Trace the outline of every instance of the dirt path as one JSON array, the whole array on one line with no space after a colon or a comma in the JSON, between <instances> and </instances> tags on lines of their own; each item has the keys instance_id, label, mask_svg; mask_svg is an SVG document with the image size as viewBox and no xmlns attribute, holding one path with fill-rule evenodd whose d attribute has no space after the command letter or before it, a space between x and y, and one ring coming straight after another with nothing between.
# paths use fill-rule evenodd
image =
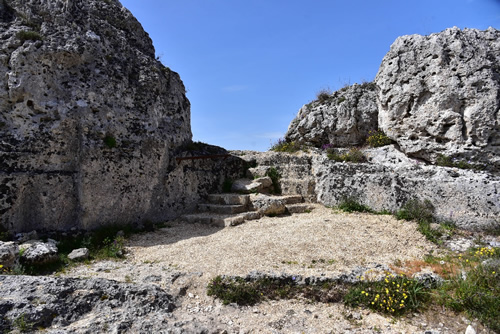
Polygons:
<instances>
[{"instance_id":1,"label":"dirt path","mask_svg":"<svg viewBox=\"0 0 500 334\"><path fill-rule=\"evenodd\" d=\"M278 274L283 273L307 276L324 276L329 277L345 272L349 272L358 266L369 268L379 265L388 266L399 260L420 259L436 247L425 239L416 229L416 224L397 220L388 215L351 214L339 213L319 205L310 213L271 218L266 217L237 226L224 229L195 224L191 225L175 221L167 223L167 227L153 233L134 235L127 243L128 254L125 262L101 262L75 268L65 275L82 277L95 276L130 282L148 282L160 285L175 296L179 296L179 305L172 316L187 333L197 332L196 326L184 328L190 324L202 323L216 333L314 333L424 333L427 329L431 333L464 333L469 322L464 318L442 310L435 310L402 319L393 319L379 315L367 310L351 310L340 304L309 303L297 300L286 300L265 302L252 307L224 306L218 301L206 295L206 287L211 278L219 274L244 276L253 271Z\"/></svg>"}]
</instances>

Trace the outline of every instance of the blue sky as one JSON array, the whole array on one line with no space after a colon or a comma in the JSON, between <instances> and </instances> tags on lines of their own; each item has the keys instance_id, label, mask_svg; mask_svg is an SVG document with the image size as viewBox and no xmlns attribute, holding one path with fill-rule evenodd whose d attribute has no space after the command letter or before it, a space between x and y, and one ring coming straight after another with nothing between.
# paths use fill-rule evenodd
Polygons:
<instances>
[{"instance_id":1,"label":"blue sky","mask_svg":"<svg viewBox=\"0 0 500 334\"><path fill-rule=\"evenodd\" d=\"M191 119L193 140L201 141L231 149L265 150L286 132L289 124L301 106L315 99L316 94L321 88L339 89L345 85L373 80L383 57L398 36L410 34L428 34L441 31L449 27L486 29L490 26L500 30L500 0L422 0L418 1L386 0L375 1L347 0L162 0L121 0L122 4L132 12L152 38L156 51L164 65L179 73L187 89L187 95L191 103Z\"/></svg>"}]
</instances>

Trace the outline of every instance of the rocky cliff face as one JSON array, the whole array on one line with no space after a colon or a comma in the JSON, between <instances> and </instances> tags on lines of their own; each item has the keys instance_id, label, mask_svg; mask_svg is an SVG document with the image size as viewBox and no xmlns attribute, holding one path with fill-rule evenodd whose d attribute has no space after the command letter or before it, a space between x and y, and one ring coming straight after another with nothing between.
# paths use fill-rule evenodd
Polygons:
<instances>
[{"instance_id":1,"label":"rocky cliff face","mask_svg":"<svg viewBox=\"0 0 500 334\"><path fill-rule=\"evenodd\" d=\"M324 101L315 101L303 107L291 124L286 135L287 141L296 141L317 146L328 143L338 146L363 145L363 140L369 130L380 128L391 138L406 155L434 163L440 154L454 158L486 163L491 170L500 170L500 31L492 28L485 30L451 28L429 36L411 35L398 38L384 58L374 82L370 84L352 86L334 93Z\"/></svg>"},{"instance_id":2,"label":"rocky cliff face","mask_svg":"<svg viewBox=\"0 0 500 334\"><path fill-rule=\"evenodd\" d=\"M431 161L435 161L438 154L481 161L500 166L500 31L490 28L486 31L452 28L439 33L426 36L414 35L401 37L396 40L383 60L375 81L378 87L379 124L389 137L398 143L402 151L409 155Z\"/></svg>"},{"instance_id":3,"label":"rocky cliff face","mask_svg":"<svg viewBox=\"0 0 500 334\"><path fill-rule=\"evenodd\" d=\"M173 168L172 150L191 140L190 119L190 105L182 82L178 74L165 67L156 59L152 41L136 19L116 0L62 0L46 1L24 0L1 0L0 5L0 132L0 224L9 229L26 230L37 228L64 229L72 227L91 228L103 223L115 222L124 223L146 219L157 220L168 214L167 204L169 191L165 184L168 167Z\"/></svg>"},{"instance_id":4,"label":"rocky cliff face","mask_svg":"<svg viewBox=\"0 0 500 334\"><path fill-rule=\"evenodd\" d=\"M363 144L369 131L377 128L377 121L376 86L372 83L368 83L361 85L355 85L344 88L330 95L326 94L322 95L322 99L310 103L301 108L296 118L290 125L286 135L286 140L318 146L325 144L332 144L336 146L350 146Z\"/></svg>"}]
</instances>

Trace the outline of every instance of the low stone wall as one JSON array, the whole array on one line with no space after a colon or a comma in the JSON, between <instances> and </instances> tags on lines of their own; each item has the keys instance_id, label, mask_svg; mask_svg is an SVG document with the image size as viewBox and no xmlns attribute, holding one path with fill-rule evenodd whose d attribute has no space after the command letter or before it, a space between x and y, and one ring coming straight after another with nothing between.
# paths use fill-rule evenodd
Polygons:
<instances>
[{"instance_id":1,"label":"low stone wall","mask_svg":"<svg viewBox=\"0 0 500 334\"><path fill-rule=\"evenodd\" d=\"M294 182L300 185L305 181L314 186L313 194L307 192L297 193L328 206L336 206L345 197L353 197L359 202L377 211L386 210L394 212L398 210L410 199L428 200L435 206L435 217L441 221L451 221L461 228L469 230L482 230L500 227L500 178L491 173L430 165L418 160L409 158L390 144L380 148L363 150L369 162L365 163L346 163L329 160L320 150L311 149L311 153L300 152L293 154L273 152L249 152L241 157L247 160L255 160L258 165L254 170L265 170L271 166L276 167L284 177L283 182ZM294 194L297 187L282 187L285 195L290 188Z\"/></svg>"}]
</instances>

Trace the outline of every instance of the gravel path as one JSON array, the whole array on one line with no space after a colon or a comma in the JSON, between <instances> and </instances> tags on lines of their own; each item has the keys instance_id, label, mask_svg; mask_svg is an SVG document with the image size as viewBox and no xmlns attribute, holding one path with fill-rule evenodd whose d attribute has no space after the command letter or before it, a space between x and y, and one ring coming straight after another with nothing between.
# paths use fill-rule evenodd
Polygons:
<instances>
[{"instance_id":1,"label":"gravel path","mask_svg":"<svg viewBox=\"0 0 500 334\"><path fill-rule=\"evenodd\" d=\"M317 205L313 212L279 217L266 217L237 226L224 229L197 224L188 225L177 221L168 222L166 227L155 232L131 236L127 243L127 260L118 262L110 261L99 262L74 268L64 275L80 277L99 277L129 282L145 282L159 285L169 293L177 297L177 307L173 312L171 321L186 333L198 332L196 325L211 329L208 333L423 333L430 330L434 333L464 333L469 321L462 317L441 309L437 309L399 319L393 319L365 310L352 310L340 304L311 303L299 300L267 301L251 307L225 306L218 300L206 295L207 284L216 275L246 275L253 271L278 274L283 273L307 276L334 276L343 272L349 272L357 266L370 268L377 264L388 266L399 260L420 259L437 247L426 240L416 229L416 223L401 221L387 215L347 214ZM475 323L477 333L485 333L483 328Z\"/></svg>"},{"instance_id":2,"label":"gravel path","mask_svg":"<svg viewBox=\"0 0 500 334\"><path fill-rule=\"evenodd\" d=\"M349 270L356 266L375 263L390 265L396 260L420 258L434 248L416 229L415 224L396 220L393 216L381 215L336 213L331 209L318 205L312 212L281 217L266 217L234 227L221 229L195 224L188 226L181 223L176 223L153 234L137 235L130 239L128 245L132 255L131 260L138 262L149 261L174 265L184 271L199 271L211 277L220 274L235 275L245 275L254 270L265 272L282 272L308 276L324 274L329 275Z\"/></svg>"}]
</instances>

